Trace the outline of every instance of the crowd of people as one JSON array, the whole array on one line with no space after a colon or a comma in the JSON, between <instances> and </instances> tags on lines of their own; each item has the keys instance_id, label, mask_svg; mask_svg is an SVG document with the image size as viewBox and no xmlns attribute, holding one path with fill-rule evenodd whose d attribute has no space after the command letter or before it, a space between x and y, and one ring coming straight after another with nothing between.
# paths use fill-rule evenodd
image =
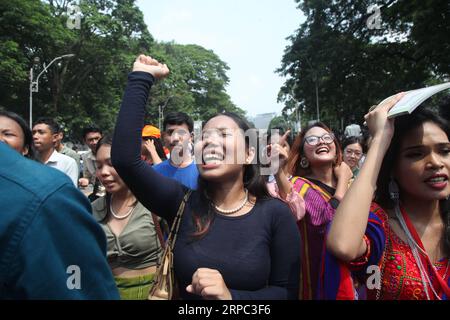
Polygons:
<instances>
[{"instance_id":1,"label":"crowd of people","mask_svg":"<svg viewBox=\"0 0 450 320\"><path fill-rule=\"evenodd\" d=\"M168 234L182 201L185 205L174 250L174 269L181 299L247 300L284 299L313 300L317 299L438 300L449 298L450 211L450 130L448 119L423 106L410 114L389 120L388 112L402 97L401 93L372 109L365 117L369 137L364 137L358 124L350 124L342 140L324 123L316 122L305 128L293 139L290 130L276 128L263 137L238 115L227 112L219 113L204 122L200 137L193 137L193 119L181 111L166 115L161 129L143 122L152 85L170 74L167 66L148 56L140 55L133 64L113 134L107 135L94 126L84 129L83 138L90 151L81 156L63 144L63 129L51 118L39 118L30 129L21 117L11 111L0 111L0 179L2 208L11 208L0 221L0 286L0 299L147 299ZM91 185L93 191L86 195L79 191ZM37 269L49 276L42 279Z\"/></svg>"}]
</instances>

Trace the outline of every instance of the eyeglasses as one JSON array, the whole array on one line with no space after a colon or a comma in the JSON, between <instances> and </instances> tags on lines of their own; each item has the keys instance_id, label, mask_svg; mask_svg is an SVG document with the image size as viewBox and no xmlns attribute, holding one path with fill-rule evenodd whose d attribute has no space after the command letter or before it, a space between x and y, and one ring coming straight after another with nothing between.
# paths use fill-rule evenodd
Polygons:
<instances>
[{"instance_id":1,"label":"eyeglasses","mask_svg":"<svg viewBox=\"0 0 450 320\"><path fill-rule=\"evenodd\" d=\"M321 139L325 144L331 144L334 140L335 138L333 134L332 133L328 133L318 137L320 136L316 136L312 135L307 137L305 137L306 144L307 143L312 146L318 145Z\"/></svg>"},{"instance_id":2,"label":"eyeglasses","mask_svg":"<svg viewBox=\"0 0 450 320\"><path fill-rule=\"evenodd\" d=\"M362 156L362 153L360 151L356 151L351 149L346 149L345 152L348 156L352 156L350 155L354 154L356 158L357 156L358 158Z\"/></svg>"}]
</instances>

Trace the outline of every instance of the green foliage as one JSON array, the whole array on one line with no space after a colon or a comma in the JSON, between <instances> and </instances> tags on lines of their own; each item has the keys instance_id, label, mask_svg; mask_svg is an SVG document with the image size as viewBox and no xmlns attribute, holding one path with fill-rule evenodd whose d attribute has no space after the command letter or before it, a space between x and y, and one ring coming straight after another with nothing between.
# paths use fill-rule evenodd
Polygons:
<instances>
[{"instance_id":1,"label":"green foliage","mask_svg":"<svg viewBox=\"0 0 450 320\"><path fill-rule=\"evenodd\" d=\"M289 124L285 119L285 117L281 116L276 116L278 117L274 117L270 122L268 127L268 131L269 131L274 128L282 128L285 130L290 129L291 126Z\"/></svg>"},{"instance_id":2,"label":"green foliage","mask_svg":"<svg viewBox=\"0 0 450 320\"><path fill-rule=\"evenodd\" d=\"M173 43L161 43L155 46L153 56L157 59L166 63L171 70L171 74L169 78L158 84L153 90L152 104L165 106L164 112L178 111L182 111L191 115L194 120L205 120L218 113L224 111L231 111L239 114L244 115L244 111L236 107L231 101L225 90L229 80L225 73L229 68L214 52L197 45L181 45Z\"/></svg>"},{"instance_id":3,"label":"green foliage","mask_svg":"<svg viewBox=\"0 0 450 320\"><path fill-rule=\"evenodd\" d=\"M214 52L195 45L179 45L172 43L156 43L149 32L143 18L143 14L135 4L135 0L80 0L82 17L80 30L67 28L69 5L77 1L57 0L42 1L36 0L11 0L0 2L0 83L1 87L0 104L28 119L29 111L29 71L36 56L41 61L33 67L35 78L43 69L43 63L49 63L55 57L71 53L76 56L56 62L39 78L39 92L33 94L33 120L42 115L57 117L68 130L68 139L80 140L81 128L93 122L106 131L112 131L132 64L138 53L149 54L168 64L172 74L166 79L155 85L150 99L146 121L158 124L158 106L165 106L164 113L177 110L186 112L198 121L224 110L234 111L244 115L244 111L236 107L224 90L229 81L226 75L228 67Z\"/></svg>"},{"instance_id":4,"label":"green foliage","mask_svg":"<svg viewBox=\"0 0 450 320\"><path fill-rule=\"evenodd\" d=\"M304 123L316 118L316 100L315 85L318 89L321 120L339 130L353 114L360 123L370 106L395 92L418 88L436 81L444 81L450 77L450 48L448 35L450 30L450 3L445 0L426 1L422 0L377 0L336 0L332 1L318 0L298 1L299 7L306 16L306 20L290 38L291 44L285 51L279 73L289 78L279 92L279 100L285 102L284 114L292 113L299 105ZM372 14L367 8L374 4L381 5L381 29L369 29L366 24L367 20Z\"/></svg>"}]
</instances>

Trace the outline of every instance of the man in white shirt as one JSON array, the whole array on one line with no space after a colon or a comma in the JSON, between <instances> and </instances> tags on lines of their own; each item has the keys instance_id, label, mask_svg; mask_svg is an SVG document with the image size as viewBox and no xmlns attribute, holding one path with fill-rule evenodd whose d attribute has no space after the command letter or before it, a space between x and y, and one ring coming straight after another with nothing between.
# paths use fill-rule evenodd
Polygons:
<instances>
[{"instance_id":1,"label":"man in white shirt","mask_svg":"<svg viewBox=\"0 0 450 320\"><path fill-rule=\"evenodd\" d=\"M51 118L39 118L35 123L32 130L35 150L37 151L37 157L40 162L48 166L53 167L63 172L71 178L75 186L77 186L79 170L76 161L70 157L59 153L55 150L55 145L59 132L59 125Z\"/></svg>"},{"instance_id":2,"label":"man in white shirt","mask_svg":"<svg viewBox=\"0 0 450 320\"><path fill-rule=\"evenodd\" d=\"M347 138L352 137L361 137L362 135L361 127L356 123L355 118L352 114L351 119L351 124L347 125L344 132L344 136Z\"/></svg>"}]
</instances>

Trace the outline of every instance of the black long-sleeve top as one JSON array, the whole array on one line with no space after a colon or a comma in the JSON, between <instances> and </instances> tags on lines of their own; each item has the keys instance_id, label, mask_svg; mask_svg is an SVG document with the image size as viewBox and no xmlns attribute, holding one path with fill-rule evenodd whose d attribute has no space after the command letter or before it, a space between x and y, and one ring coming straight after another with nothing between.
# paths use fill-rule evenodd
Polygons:
<instances>
[{"instance_id":1,"label":"black long-sleeve top","mask_svg":"<svg viewBox=\"0 0 450 320\"><path fill-rule=\"evenodd\" d=\"M298 290L300 265L300 237L295 221L287 205L276 199L258 199L250 212L242 216L232 217L216 214L206 235L200 239L193 239L192 234L195 230L192 217L194 211L198 210L199 193L193 192L185 207L174 251L174 266L181 293L183 299L199 299L199 296L187 293L185 289L191 282L192 276L198 268L209 268L219 270L234 299L296 299ZM150 74L143 72L131 72L128 78L128 84L124 95L115 130L112 149L112 163L121 177L140 202L151 211L170 221L174 218L187 188L176 181L161 175L140 158L141 132L143 125L146 102L154 79Z\"/></svg>"}]
</instances>

